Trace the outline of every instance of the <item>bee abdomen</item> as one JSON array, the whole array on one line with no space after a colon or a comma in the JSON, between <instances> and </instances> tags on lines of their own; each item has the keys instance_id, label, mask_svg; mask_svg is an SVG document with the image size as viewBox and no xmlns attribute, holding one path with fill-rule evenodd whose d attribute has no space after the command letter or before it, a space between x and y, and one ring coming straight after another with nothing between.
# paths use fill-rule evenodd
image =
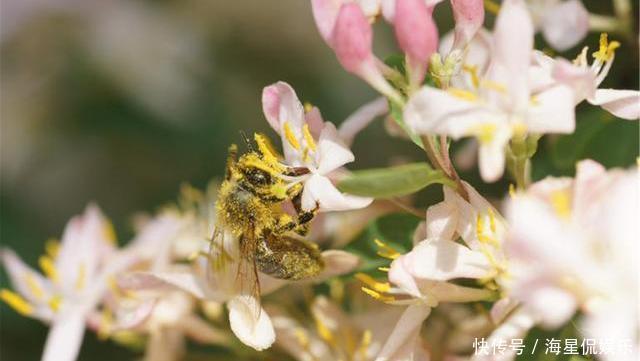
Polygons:
<instances>
[{"instance_id":1,"label":"bee abdomen","mask_svg":"<svg viewBox=\"0 0 640 361\"><path fill-rule=\"evenodd\" d=\"M276 278L291 280L299 280L315 276L323 270L324 264L319 249L315 244L285 236L278 236L270 235L260 240L256 250L255 259L256 264L259 270L264 273Z\"/></svg>"}]
</instances>

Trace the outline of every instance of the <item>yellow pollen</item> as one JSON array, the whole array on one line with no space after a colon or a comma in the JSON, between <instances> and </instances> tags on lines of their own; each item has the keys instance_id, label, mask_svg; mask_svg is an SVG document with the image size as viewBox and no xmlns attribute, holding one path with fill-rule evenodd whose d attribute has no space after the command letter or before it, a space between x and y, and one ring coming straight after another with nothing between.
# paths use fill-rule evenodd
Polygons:
<instances>
[{"instance_id":1,"label":"yellow pollen","mask_svg":"<svg viewBox=\"0 0 640 361\"><path fill-rule=\"evenodd\" d=\"M305 113L306 113L310 112L313 108L313 104L312 104L309 102L305 102L304 105L304 109Z\"/></svg>"},{"instance_id":2,"label":"yellow pollen","mask_svg":"<svg viewBox=\"0 0 640 361\"><path fill-rule=\"evenodd\" d=\"M80 290L84 288L85 284L86 274L86 267L84 263L81 263L79 266L77 275L75 285L76 290Z\"/></svg>"},{"instance_id":3,"label":"yellow pollen","mask_svg":"<svg viewBox=\"0 0 640 361\"><path fill-rule=\"evenodd\" d=\"M512 125L512 127L513 137L517 139L526 137L527 132L527 125L522 122L517 122Z\"/></svg>"},{"instance_id":4,"label":"yellow pollen","mask_svg":"<svg viewBox=\"0 0 640 361\"><path fill-rule=\"evenodd\" d=\"M463 70L467 72L471 77L472 83L475 88L479 88L480 82L478 74L478 67L475 65L470 65L466 64L464 65L463 66Z\"/></svg>"},{"instance_id":5,"label":"yellow pollen","mask_svg":"<svg viewBox=\"0 0 640 361\"><path fill-rule=\"evenodd\" d=\"M62 302L62 297L59 295L53 295L48 301L48 305L53 312L57 312L59 310L61 302Z\"/></svg>"},{"instance_id":6,"label":"yellow pollen","mask_svg":"<svg viewBox=\"0 0 640 361\"><path fill-rule=\"evenodd\" d=\"M304 124L303 129L303 134L306 142L311 151L316 151L316 145L314 140L310 132L308 124Z\"/></svg>"},{"instance_id":7,"label":"yellow pollen","mask_svg":"<svg viewBox=\"0 0 640 361\"><path fill-rule=\"evenodd\" d=\"M341 280L337 278L334 278L329 281L329 292L332 299L337 303L342 303L342 302L344 298L345 289L344 284Z\"/></svg>"},{"instance_id":8,"label":"yellow pollen","mask_svg":"<svg viewBox=\"0 0 640 361\"><path fill-rule=\"evenodd\" d=\"M116 277L111 276L113 277L109 277L108 282L108 286L110 290L116 297L120 296L120 289L115 278Z\"/></svg>"},{"instance_id":9,"label":"yellow pollen","mask_svg":"<svg viewBox=\"0 0 640 361\"><path fill-rule=\"evenodd\" d=\"M374 241L378 247L379 248L377 254L382 257L385 258L393 260L399 257L400 253L380 240L379 239L375 239Z\"/></svg>"},{"instance_id":10,"label":"yellow pollen","mask_svg":"<svg viewBox=\"0 0 640 361\"><path fill-rule=\"evenodd\" d=\"M365 287L361 287L361 290L366 294L377 300L381 301L382 302L389 303L395 301L395 300L394 296L384 295L369 288Z\"/></svg>"},{"instance_id":11,"label":"yellow pollen","mask_svg":"<svg viewBox=\"0 0 640 361\"><path fill-rule=\"evenodd\" d=\"M590 47L584 46L578 56L572 61L573 64L579 66L586 65L586 61L589 48Z\"/></svg>"},{"instance_id":12,"label":"yellow pollen","mask_svg":"<svg viewBox=\"0 0 640 361\"><path fill-rule=\"evenodd\" d=\"M45 252L51 259L55 259L59 253L60 245L59 241L55 239L50 239L46 241L45 246Z\"/></svg>"},{"instance_id":13,"label":"yellow pollen","mask_svg":"<svg viewBox=\"0 0 640 361\"><path fill-rule=\"evenodd\" d=\"M481 86L487 89L493 90L497 92L502 94L506 94L507 93L507 89L505 85L500 83L485 79L481 81Z\"/></svg>"},{"instance_id":14,"label":"yellow pollen","mask_svg":"<svg viewBox=\"0 0 640 361\"><path fill-rule=\"evenodd\" d=\"M508 193L509 191L509 196L513 199L515 199L517 195L515 187L516 186L512 183L510 183Z\"/></svg>"},{"instance_id":15,"label":"yellow pollen","mask_svg":"<svg viewBox=\"0 0 640 361\"><path fill-rule=\"evenodd\" d=\"M184 199L190 203L196 203L201 201L204 197L203 193L199 190L189 184L181 184L180 189L180 197Z\"/></svg>"},{"instance_id":16,"label":"yellow pollen","mask_svg":"<svg viewBox=\"0 0 640 361\"><path fill-rule=\"evenodd\" d=\"M495 15L496 15L499 13L500 9L500 5L497 3L491 0L484 0L484 6L487 11Z\"/></svg>"},{"instance_id":17,"label":"yellow pollen","mask_svg":"<svg viewBox=\"0 0 640 361\"><path fill-rule=\"evenodd\" d=\"M274 169L270 167L265 163L257 160L249 160L246 162L246 166L251 167L257 168L266 172L272 175L276 173Z\"/></svg>"},{"instance_id":18,"label":"yellow pollen","mask_svg":"<svg viewBox=\"0 0 640 361\"><path fill-rule=\"evenodd\" d=\"M25 275L25 281L31 292L35 298L41 300L44 296L44 292L42 288L33 275L29 273L28 273L26 274Z\"/></svg>"},{"instance_id":19,"label":"yellow pollen","mask_svg":"<svg viewBox=\"0 0 640 361\"><path fill-rule=\"evenodd\" d=\"M299 345L304 349L308 349L309 343L309 339L304 329L298 328L297 327L294 331L294 335Z\"/></svg>"},{"instance_id":20,"label":"yellow pollen","mask_svg":"<svg viewBox=\"0 0 640 361\"><path fill-rule=\"evenodd\" d=\"M290 122L285 122L284 125L284 130L285 136L288 142L294 149L299 150L300 150L300 145L293 131L290 126Z\"/></svg>"},{"instance_id":21,"label":"yellow pollen","mask_svg":"<svg viewBox=\"0 0 640 361\"><path fill-rule=\"evenodd\" d=\"M7 289L0 289L0 299L1 299L17 312L24 316L28 316L33 314L33 307L21 296Z\"/></svg>"},{"instance_id":22,"label":"yellow pollen","mask_svg":"<svg viewBox=\"0 0 640 361\"><path fill-rule=\"evenodd\" d=\"M479 241L483 243L486 243L498 246L498 241L492 237L486 234L485 233L485 226L484 219L482 215L478 215L477 217L476 224L476 234ZM495 228L495 224L492 225L490 224L490 228ZM490 218L490 222L491 224L491 216L489 216Z\"/></svg>"},{"instance_id":23,"label":"yellow pollen","mask_svg":"<svg viewBox=\"0 0 640 361\"><path fill-rule=\"evenodd\" d=\"M377 269L382 272L389 272L390 268L388 267L378 267Z\"/></svg>"},{"instance_id":24,"label":"yellow pollen","mask_svg":"<svg viewBox=\"0 0 640 361\"><path fill-rule=\"evenodd\" d=\"M494 138L497 127L495 124L489 123L479 124L472 127L471 132L476 134L476 136L480 142L480 143L484 144L488 144L492 142Z\"/></svg>"},{"instance_id":25,"label":"yellow pollen","mask_svg":"<svg viewBox=\"0 0 640 361\"><path fill-rule=\"evenodd\" d=\"M558 190L553 192L550 196L550 200L551 204L557 215L561 218L565 219L569 218L571 213L570 202L570 196L567 191Z\"/></svg>"},{"instance_id":26,"label":"yellow pollen","mask_svg":"<svg viewBox=\"0 0 640 361\"><path fill-rule=\"evenodd\" d=\"M258 146L258 147L264 158L269 164L275 167L281 166L278 161L279 155L268 138L262 134L254 133L254 138Z\"/></svg>"},{"instance_id":27,"label":"yellow pollen","mask_svg":"<svg viewBox=\"0 0 640 361\"><path fill-rule=\"evenodd\" d=\"M620 47L620 43L616 41L608 42L608 34L602 32L600 39L599 50L592 55L597 60L603 62L611 60L614 56L616 49Z\"/></svg>"},{"instance_id":28,"label":"yellow pollen","mask_svg":"<svg viewBox=\"0 0 640 361\"><path fill-rule=\"evenodd\" d=\"M458 88L450 88L446 90L455 97L463 100L473 102L478 100L477 95L467 90L462 89Z\"/></svg>"},{"instance_id":29,"label":"yellow pollen","mask_svg":"<svg viewBox=\"0 0 640 361\"><path fill-rule=\"evenodd\" d=\"M363 360L366 359L367 353L367 351L371 343L372 339L372 334L371 330L367 329L363 332L362 336L359 349L360 352Z\"/></svg>"},{"instance_id":30,"label":"yellow pollen","mask_svg":"<svg viewBox=\"0 0 640 361\"><path fill-rule=\"evenodd\" d=\"M529 100L529 104L532 106L536 106L540 105L540 103L538 97L534 95L532 95Z\"/></svg>"},{"instance_id":31,"label":"yellow pollen","mask_svg":"<svg viewBox=\"0 0 640 361\"><path fill-rule=\"evenodd\" d=\"M113 245L113 246L117 245L115 230L113 225L110 221L106 220L103 223L103 234L107 242L107 244Z\"/></svg>"},{"instance_id":32,"label":"yellow pollen","mask_svg":"<svg viewBox=\"0 0 640 361\"><path fill-rule=\"evenodd\" d=\"M110 310L104 307L101 314L101 320L97 334L100 340L104 340L108 338L111 332L113 322L113 318L112 314Z\"/></svg>"},{"instance_id":33,"label":"yellow pollen","mask_svg":"<svg viewBox=\"0 0 640 361\"><path fill-rule=\"evenodd\" d=\"M308 162L309 158L309 150L306 146L303 151L302 159L304 163Z\"/></svg>"},{"instance_id":34,"label":"yellow pollen","mask_svg":"<svg viewBox=\"0 0 640 361\"><path fill-rule=\"evenodd\" d=\"M488 213L490 224L490 228L492 233L496 233L496 227L495 214L493 210L494 209L488 208Z\"/></svg>"},{"instance_id":35,"label":"yellow pollen","mask_svg":"<svg viewBox=\"0 0 640 361\"><path fill-rule=\"evenodd\" d=\"M329 329L317 316L315 320L316 322L316 330L318 334L321 338L327 342L332 342L333 340L333 335L330 329Z\"/></svg>"},{"instance_id":36,"label":"yellow pollen","mask_svg":"<svg viewBox=\"0 0 640 361\"><path fill-rule=\"evenodd\" d=\"M48 278L55 283L57 283L59 279L57 270L52 259L48 256L44 255L39 258L39 265L40 267Z\"/></svg>"},{"instance_id":37,"label":"yellow pollen","mask_svg":"<svg viewBox=\"0 0 640 361\"><path fill-rule=\"evenodd\" d=\"M355 278L362 282L370 288L378 292L385 293L389 291L391 287L388 282L382 283L384 282L379 282L374 279L370 276L364 273L356 273Z\"/></svg>"}]
</instances>

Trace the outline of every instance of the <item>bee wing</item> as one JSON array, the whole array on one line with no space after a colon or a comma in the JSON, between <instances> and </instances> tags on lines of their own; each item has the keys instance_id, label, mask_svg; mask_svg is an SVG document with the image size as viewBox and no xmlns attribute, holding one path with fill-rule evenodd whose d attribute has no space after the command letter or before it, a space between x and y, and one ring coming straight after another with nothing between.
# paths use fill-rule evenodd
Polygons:
<instances>
[{"instance_id":1,"label":"bee wing","mask_svg":"<svg viewBox=\"0 0 640 361\"><path fill-rule=\"evenodd\" d=\"M260 288L258 276L258 272L254 257L255 247L256 244L254 240L243 235L238 239L229 239L221 227L216 227L212 236L209 251L209 255L210 267L207 268L207 277L213 288L222 289L228 294L241 296L254 299L250 302L245 302L250 309L252 315L258 320L261 311L260 296Z\"/></svg>"},{"instance_id":2,"label":"bee wing","mask_svg":"<svg viewBox=\"0 0 640 361\"><path fill-rule=\"evenodd\" d=\"M247 305L250 309L251 314L257 319L259 318L261 310L260 293L260 286L257 266L254 257L256 244L255 240L244 236L240 240L240 256L238 261L236 277L236 285L240 296L252 298L256 302L248 302Z\"/></svg>"}]
</instances>

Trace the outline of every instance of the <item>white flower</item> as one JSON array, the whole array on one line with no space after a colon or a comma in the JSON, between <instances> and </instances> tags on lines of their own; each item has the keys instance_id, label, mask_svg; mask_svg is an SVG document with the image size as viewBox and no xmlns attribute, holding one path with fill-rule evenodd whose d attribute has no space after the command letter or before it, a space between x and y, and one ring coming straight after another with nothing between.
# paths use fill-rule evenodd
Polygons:
<instances>
[{"instance_id":1,"label":"white flower","mask_svg":"<svg viewBox=\"0 0 640 361\"><path fill-rule=\"evenodd\" d=\"M373 199L353 196L341 193L333 184L330 178L332 172L355 159L353 153L343 144L334 125L323 121L317 108L313 108L306 114L294 90L287 83L279 82L264 88L262 97L264 113L269 123L277 133L281 135L286 165L294 167L307 167L311 173L293 179L297 182L304 182L304 189L302 195L302 208L307 211L315 208L318 202L321 211L357 209L365 207L371 203Z\"/></svg>"},{"instance_id":2,"label":"white flower","mask_svg":"<svg viewBox=\"0 0 640 361\"><path fill-rule=\"evenodd\" d=\"M4 248L0 255L13 286L18 293L4 289L0 291L0 298L21 314L38 319L51 325L42 358L46 361L57 361L74 360L79 352L84 332L86 320L95 309L109 288L109 284L117 273L125 269L136 260L134 252L116 250L115 238L111 225L96 206L89 204L83 215L72 218L67 225L63 234L61 244L49 243L47 247L47 254L40 257L39 263L46 277L23 263L13 251Z\"/></svg>"},{"instance_id":3,"label":"white flower","mask_svg":"<svg viewBox=\"0 0 640 361\"><path fill-rule=\"evenodd\" d=\"M505 274L506 269L502 248L504 225L496 211L471 187L465 184L471 202L466 201L454 192L445 188L445 201L428 208L426 226L417 230L416 238L418 242L408 254L400 255L382 245L384 254L394 258L389 271L389 280L391 284L378 282L365 275L358 275L359 279L367 284L366 292L376 298L390 304L408 305L387 342L378 356L378 360L398 360L398 354L408 342L414 342L424 321L429 315L431 309L442 302L471 302L493 298L495 294L492 290L459 286L448 281L461 278L476 279L483 283L492 284L487 288L493 288ZM455 242L454 237L455 233L464 240L465 245Z\"/></svg>"},{"instance_id":4,"label":"white flower","mask_svg":"<svg viewBox=\"0 0 640 361\"><path fill-rule=\"evenodd\" d=\"M277 335L276 343L298 361L331 361L339 359L358 361L373 360L391 331L387 322L393 322L399 314L396 309L378 306L364 312L347 314L336 304L324 296L317 296L309 307L313 318L311 325L297 321L285 309L274 307L269 308Z\"/></svg>"},{"instance_id":5,"label":"white flower","mask_svg":"<svg viewBox=\"0 0 640 361\"><path fill-rule=\"evenodd\" d=\"M439 134L448 135L456 139L467 136L475 136L480 143L479 150L480 173L485 181L495 181L502 175L505 163L505 148L512 136L522 137L528 133L571 133L575 128L573 95L569 87L560 84L537 93L531 91L527 74L533 49L533 27L527 10L521 0L509 0L504 2L497 19L493 38L491 63L485 75L476 77L475 91L453 88L443 90L425 86L411 97L404 111L404 119L414 132L421 134Z\"/></svg>"},{"instance_id":6,"label":"white flower","mask_svg":"<svg viewBox=\"0 0 640 361\"><path fill-rule=\"evenodd\" d=\"M525 193L519 194L509 202L506 214L510 224L507 243L514 277L510 295L522 303L537 316L544 326L555 327L566 323L578 309L583 313L581 329L587 337L599 340L610 339L630 341L633 353L602 356L606 360L633 360L637 354L638 308L638 225L638 171L607 170L593 161L583 161L578 164L576 178L548 178L535 184Z\"/></svg>"},{"instance_id":7,"label":"white flower","mask_svg":"<svg viewBox=\"0 0 640 361\"><path fill-rule=\"evenodd\" d=\"M587 60L588 47L585 47L573 63L561 58L553 59L540 52L534 52L534 65L530 70L530 78L540 89L558 84L565 84L573 90L575 104L579 103L586 99L589 103L600 106L614 115L624 119L633 120L640 118L640 92L635 90L601 89L599 87L606 77L613 63L615 56L615 50L621 45L615 41L609 42L606 34L601 34L599 50L593 54L594 60L590 66Z\"/></svg>"},{"instance_id":8,"label":"white flower","mask_svg":"<svg viewBox=\"0 0 640 361\"><path fill-rule=\"evenodd\" d=\"M150 361L173 360L180 359L186 351L186 338L202 343L229 344L229 337L225 333L215 328L196 314L198 301L190 294L181 290L167 289L147 290L123 289L117 281L109 285L112 292L104 299L101 311L94 314L89 320L89 325L97 331L99 337L110 337L115 340L141 339L147 335L145 359ZM194 253L193 246L198 244L198 251L207 241L194 236L203 224L195 223L196 215L188 211L183 214L174 209L165 209L140 227L139 232L129 247L136 250L137 256L136 271L167 272L180 270L181 266L175 263ZM203 194L187 186L183 191L183 199L188 194L199 197L202 203L213 204L209 199L202 199ZM126 278L126 273L122 273L118 276Z\"/></svg>"}]
</instances>

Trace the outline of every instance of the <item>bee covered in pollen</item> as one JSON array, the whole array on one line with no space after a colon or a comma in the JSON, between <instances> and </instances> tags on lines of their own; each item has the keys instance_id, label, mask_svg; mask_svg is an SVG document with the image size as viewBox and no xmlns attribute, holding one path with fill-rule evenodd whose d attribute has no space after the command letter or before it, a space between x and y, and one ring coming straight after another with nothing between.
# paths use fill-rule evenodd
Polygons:
<instances>
[{"instance_id":1,"label":"bee covered in pollen","mask_svg":"<svg viewBox=\"0 0 640 361\"><path fill-rule=\"evenodd\" d=\"M323 271L324 265L318 246L301 238L308 233L309 223L318 211L319 205L308 211L303 211L300 202L303 186L294 179L309 172L309 168L301 167L288 167L279 162L277 154L266 137L257 133L254 138L258 146L258 151L253 150L249 142L249 151L238 158L236 145L232 145L229 149L225 178L219 189L216 206L217 220L210 247L211 271L215 273L233 271L228 263L237 263L236 285L242 294L253 296L258 300L260 292L258 274L260 272L276 278L288 280L299 280L312 277ZM296 211L293 215L284 211L283 204L290 201ZM236 252L229 252L229 248L236 249ZM226 242L231 239L231 246Z\"/></svg>"}]
</instances>

